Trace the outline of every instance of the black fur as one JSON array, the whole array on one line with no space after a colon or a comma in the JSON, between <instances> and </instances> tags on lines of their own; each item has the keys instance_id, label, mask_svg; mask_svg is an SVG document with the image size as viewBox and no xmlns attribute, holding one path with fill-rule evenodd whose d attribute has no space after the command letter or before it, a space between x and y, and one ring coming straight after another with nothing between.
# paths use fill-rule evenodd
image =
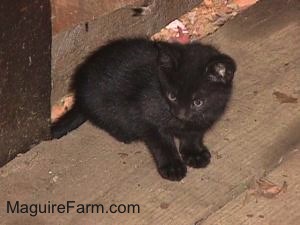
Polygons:
<instances>
[{"instance_id":1,"label":"black fur","mask_svg":"<svg viewBox=\"0 0 300 225\"><path fill-rule=\"evenodd\" d=\"M143 141L149 148L156 162L158 170L162 177L171 180L181 180L186 174L186 165L197 168L204 167L209 164L211 155L203 143L203 135L223 113L231 94L233 77L236 67L234 60L230 57L221 53L213 47L196 43L183 45L179 44L162 42L153 42L146 39L124 39L111 42L94 53L80 66L74 78L73 87L75 94L75 107L58 121L52 125L53 137L58 138L66 134L80 125L86 120L91 121L96 126L105 130L118 140L127 143L137 140ZM174 141L175 136L180 139L179 154Z\"/></svg>"}]
</instances>

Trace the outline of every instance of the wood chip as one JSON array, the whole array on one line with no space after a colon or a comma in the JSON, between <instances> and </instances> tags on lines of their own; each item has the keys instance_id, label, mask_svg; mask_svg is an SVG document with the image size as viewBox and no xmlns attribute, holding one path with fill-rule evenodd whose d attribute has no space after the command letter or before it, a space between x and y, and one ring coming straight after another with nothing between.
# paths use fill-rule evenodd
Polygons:
<instances>
[{"instance_id":1,"label":"wood chip","mask_svg":"<svg viewBox=\"0 0 300 225\"><path fill-rule=\"evenodd\" d=\"M298 99L294 97L288 95L282 92L278 91L274 91L273 94L280 103L297 103L298 101Z\"/></svg>"},{"instance_id":2,"label":"wood chip","mask_svg":"<svg viewBox=\"0 0 300 225\"><path fill-rule=\"evenodd\" d=\"M163 202L160 204L160 208L163 209L167 209L169 207L169 203Z\"/></svg>"},{"instance_id":3,"label":"wood chip","mask_svg":"<svg viewBox=\"0 0 300 225\"><path fill-rule=\"evenodd\" d=\"M282 192L283 193L284 193L288 190L287 189L288 186L286 181L285 180L281 186L277 185L270 181L265 178L260 178L262 179L255 180L255 182L254 187L252 187L247 191L243 204L244 205L249 201L250 197L251 196L255 196L257 202L257 198L259 197L263 197L268 198L270 199L275 197Z\"/></svg>"},{"instance_id":4,"label":"wood chip","mask_svg":"<svg viewBox=\"0 0 300 225\"><path fill-rule=\"evenodd\" d=\"M119 153L117 154L121 157L119 158L124 158L128 157L128 154L126 153Z\"/></svg>"}]
</instances>

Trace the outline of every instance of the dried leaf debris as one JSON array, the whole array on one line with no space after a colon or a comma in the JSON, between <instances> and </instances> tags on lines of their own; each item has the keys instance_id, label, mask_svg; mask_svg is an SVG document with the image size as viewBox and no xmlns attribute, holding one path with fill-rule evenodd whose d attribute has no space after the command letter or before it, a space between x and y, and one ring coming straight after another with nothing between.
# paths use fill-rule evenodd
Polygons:
<instances>
[{"instance_id":1,"label":"dried leaf debris","mask_svg":"<svg viewBox=\"0 0 300 225\"><path fill-rule=\"evenodd\" d=\"M185 35L189 37L190 40L194 40L203 38L203 37L212 33L215 31L227 21L237 15L240 11L245 9L257 2L257 0L206 0L201 4L192 10L170 24L152 37L153 40L160 40L173 41L177 39L180 35L181 30L186 30ZM182 24L178 28L173 24ZM181 38L179 38L178 42L181 42Z\"/></svg>"},{"instance_id":2,"label":"dried leaf debris","mask_svg":"<svg viewBox=\"0 0 300 225\"><path fill-rule=\"evenodd\" d=\"M245 204L249 201L251 196L254 196L256 200L257 202L259 197L269 198L268 199L274 198L280 194L281 193L285 193L287 190L288 185L286 181L285 180L281 186L280 186L276 184L265 178L261 178L257 180L254 180L253 178L252 184L251 184L249 189L246 194L245 198L244 203Z\"/></svg>"}]
</instances>

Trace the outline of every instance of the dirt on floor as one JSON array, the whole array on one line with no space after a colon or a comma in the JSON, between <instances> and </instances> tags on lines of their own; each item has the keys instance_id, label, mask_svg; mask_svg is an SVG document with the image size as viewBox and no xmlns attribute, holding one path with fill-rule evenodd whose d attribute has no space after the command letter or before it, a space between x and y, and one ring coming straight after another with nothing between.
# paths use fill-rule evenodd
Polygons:
<instances>
[{"instance_id":1,"label":"dirt on floor","mask_svg":"<svg viewBox=\"0 0 300 225\"><path fill-rule=\"evenodd\" d=\"M237 60L238 69L234 82L233 96L227 111L221 120L205 137L205 142L212 152L212 162L206 169L189 169L187 177L181 182L172 182L162 179L157 172L150 154L142 143L125 144L118 142L103 131L98 129L87 123L60 139L41 143L25 154L21 155L0 169L0 224L11 225L21 224L104 225L116 224L149 225L156 224L169 225L237 225L241 224L258 225L298 225L300 220L300 186L299 165L300 133L300 78L299 74L300 38L300 17L298 1L262 0L238 15L223 26L216 32L204 38L203 42L213 44ZM73 209L68 213L39 213L35 216L28 213L7 213L7 201L13 204L17 201L21 204L67 204L67 201L73 201L77 204L102 204L105 209L104 213L80 213ZM139 205L139 212L113 213L107 209L114 204L128 206L134 204Z\"/></svg>"}]
</instances>

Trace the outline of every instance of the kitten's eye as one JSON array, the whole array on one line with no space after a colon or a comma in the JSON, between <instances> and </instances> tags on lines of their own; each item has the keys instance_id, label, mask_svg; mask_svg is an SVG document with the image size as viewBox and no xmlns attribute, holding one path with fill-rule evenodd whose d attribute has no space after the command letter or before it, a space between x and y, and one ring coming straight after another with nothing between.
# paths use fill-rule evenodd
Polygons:
<instances>
[{"instance_id":1,"label":"kitten's eye","mask_svg":"<svg viewBox=\"0 0 300 225\"><path fill-rule=\"evenodd\" d=\"M168 99L171 101L176 101L176 97L173 93L169 92L171 93L168 93Z\"/></svg>"},{"instance_id":2,"label":"kitten's eye","mask_svg":"<svg viewBox=\"0 0 300 225\"><path fill-rule=\"evenodd\" d=\"M202 106L204 102L200 99L196 99L196 101L195 99L193 103L195 107L198 107Z\"/></svg>"}]
</instances>

